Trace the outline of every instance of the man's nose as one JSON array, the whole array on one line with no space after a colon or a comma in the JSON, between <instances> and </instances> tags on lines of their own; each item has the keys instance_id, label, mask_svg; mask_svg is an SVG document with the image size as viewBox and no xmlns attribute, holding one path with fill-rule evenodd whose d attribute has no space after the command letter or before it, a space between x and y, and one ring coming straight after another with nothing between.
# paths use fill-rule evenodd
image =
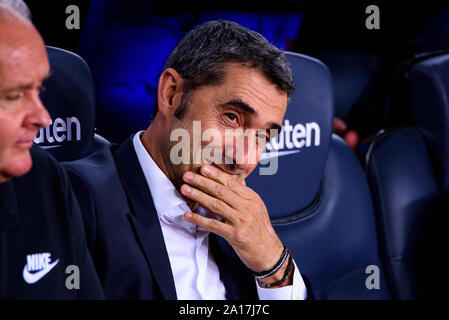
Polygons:
<instances>
[{"instance_id":1,"label":"man's nose","mask_svg":"<svg viewBox=\"0 0 449 320\"><path fill-rule=\"evenodd\" d=\"M252 171L258 163L259 157L257 144L255 139L251 140L247 139L244 143L238 143L234 145L230 145L226 146L226 159L232 159L234 167L240 170L245 171Z\"/></svg>"},{"instance_id":2,"label":"man's nose","mask_svg":"<svg viewBox=\"0 0 449 320\"><path fill-rule=\"evenodd\" d=\"M37 127L45 127L49 125L50 123L50 116L47 110L43 104L38 94L34 94L32 98L30 103L29 120L28 124Z\"/></svg>"},{"instance_id":3,"label":"man's nose","mask_svg":"<svg viewBox=\"0 0 449 320\"><path fill-rule=\"evenodd\" d=\"M239 170L245 172L252 172L252 169L253 171L257 164L258 163L245 161L242 163L236 162L234 163L234 167Z\"/></svg>"}]
</instances>

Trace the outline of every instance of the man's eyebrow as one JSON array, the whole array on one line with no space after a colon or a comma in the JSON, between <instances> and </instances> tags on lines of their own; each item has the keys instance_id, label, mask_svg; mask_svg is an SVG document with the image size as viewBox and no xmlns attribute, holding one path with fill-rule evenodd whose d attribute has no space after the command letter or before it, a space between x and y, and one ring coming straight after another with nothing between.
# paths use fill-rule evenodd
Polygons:
<instances>
[{"instance_id":1,"label":"man's eyebrow","mask_svg":"<svg viewBox=\"0 0 449 320\"><path fill-rule=\"evenodd\" d=\"M255 115L257 114L255 110L249 105L243 101L239 99L234 99L229 101L228 101L219 105L219 106L223 107L221 106L231 105L240 109L250 114Z\"/></svg>"},{"instance_id":2,"label":"man's eyebrow","mask_svg":"<svg viewBox=\"0 0 449 320\"><path fill-rule=\"evenodd\" d=\"M243 101L239 99L234 99L219 105L220 106L232 105L249 113L253 115L257 115L257 112L249 105ZM273 122L269 124L269 126L267 130L272 129L276 129L279 133L282 128L280 124Z\"/></svg>"}]
</instances>

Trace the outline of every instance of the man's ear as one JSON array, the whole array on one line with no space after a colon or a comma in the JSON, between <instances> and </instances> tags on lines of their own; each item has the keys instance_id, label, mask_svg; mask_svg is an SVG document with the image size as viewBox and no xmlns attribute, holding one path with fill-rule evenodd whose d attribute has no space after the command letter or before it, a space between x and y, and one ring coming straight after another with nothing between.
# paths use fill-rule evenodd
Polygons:
<instances>
[{"instance_id":1,"label":"man's ear","mask_svg":"<svg viewBox=\"0 0 449 320\"><path fill-rule=\"evenodd\" d=\"M181 103L183 91L184 80L174 68L168 68L164 70L159 79L158 90L158 111L165 117L171 117L175 112Z\"/></svg>"}]
</instances>

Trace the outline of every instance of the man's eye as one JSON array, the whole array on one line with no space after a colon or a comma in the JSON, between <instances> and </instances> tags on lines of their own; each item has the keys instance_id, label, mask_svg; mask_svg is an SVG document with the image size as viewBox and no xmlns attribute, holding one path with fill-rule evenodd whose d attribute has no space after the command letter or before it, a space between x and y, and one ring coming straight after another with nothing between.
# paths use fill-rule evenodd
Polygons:
<instances>
[{"instance_id":1,"label":"man's eye","mask_svg":"<svg viewBox=\"0 0 449 320\"><path fill-rule=\"evenodd\" d=\"M44 92L48 89L43 85L42 85L38 88L39 92Z\"/></svg>"},{"instance_id":2,"label":"man's eye","mask_svg":"<svg viewBox=\"0 0 449 320\"><path fill-rule=\"evenodd\" d=\"M5 99L9 101L13 101L21 99L23 97L23 93L21 90L20 92L16 92L9 94L5 96Z\"/></svg>"},{"instance_id":3,"label":"man's eye","mask_svg":"<svg viewBox=\"0 0 449 320\"><path fill-rule=\"evenodd\" d=\"M225 116L230 120L233 122L236 120L237 120L237 116L233 113L225 113Z\"/></svg>"}]
</instances>

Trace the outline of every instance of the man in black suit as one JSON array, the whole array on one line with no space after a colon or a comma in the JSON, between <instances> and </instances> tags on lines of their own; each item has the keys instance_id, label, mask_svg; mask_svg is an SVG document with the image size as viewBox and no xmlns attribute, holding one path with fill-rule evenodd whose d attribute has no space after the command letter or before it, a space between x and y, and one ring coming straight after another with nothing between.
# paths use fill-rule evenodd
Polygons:
<instances>
[{"instance_id":1,"label":"man in black suit","mask_svg":"<svg viewBox=\"0 0 449 320\"><path fill-rule=\"evenodd\" d=\"M69 167L80 191L87 185L91 191L77 193L84 207L95 201L95 213L84 217L90 246L107 298L172 299L307 299L307 289L297 266L271 225L268 213L263 201L256 193L245 185L245 179L255 168L267 141L275 135L281 127L289 95L294 89L291 71L282 52L270 44L260 35L229 21L211 21L196 27L179 43L170 56L160 77L153 121L147 130L130 136L118 149L112 146L113 161L108 161L108 151L101 151ZM97 162L103 164L103 171L90 164ZM94 201L87 199L89 194L95 194Z\"/></svg>"}]
</instances>

